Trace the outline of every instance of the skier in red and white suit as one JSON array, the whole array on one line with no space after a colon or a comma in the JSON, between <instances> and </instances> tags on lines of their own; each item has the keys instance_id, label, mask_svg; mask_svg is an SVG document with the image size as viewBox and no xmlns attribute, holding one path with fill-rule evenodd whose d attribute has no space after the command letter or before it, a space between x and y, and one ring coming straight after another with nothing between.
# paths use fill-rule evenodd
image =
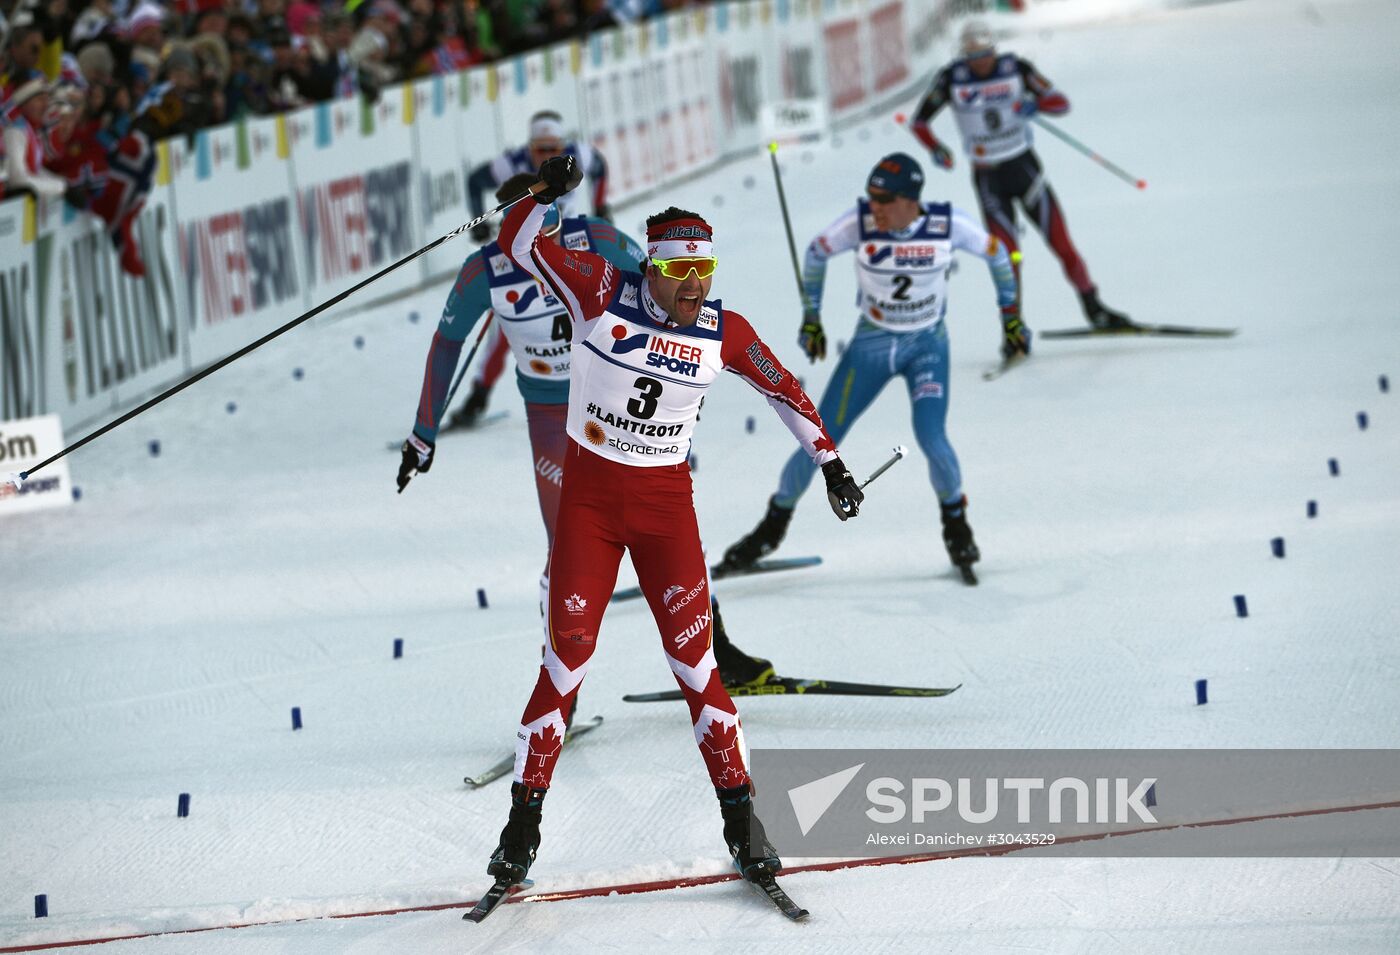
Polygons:
<instances>
[{"instance_id":1,"label":"skier in red and white suit","mask_svg":"<svg viewBox=\"0 0 1400 955\"><path fill-rule=\"evenodd\" d=\"M587 671L624 550L630 551L639 582L661 632L666 658L688 703L697 743L721 802L726 838L741 872L777 871L779 863L752 813L742 727L720 678L711 644L710 601L687 464L693 430L705 391L725 369L740 375L761 392L825 474L832 506L842 521L857 514L863 495L839 458L812 402L740 314L706 299L716 264L711 227L696 214L673 208L648 219L646 273L621 271L601 256L538 240L547 205L577 185L582 176L573 157L547 160L533 201L522 199L506 215L497 241L508 257L551 289L571 318L572 366L563 483L549 573L549 643L519 730L510 819L487 871L499 879L523 880L538 846L540 807L558 756L570 705Z\"/></svg>"}]
</instances>

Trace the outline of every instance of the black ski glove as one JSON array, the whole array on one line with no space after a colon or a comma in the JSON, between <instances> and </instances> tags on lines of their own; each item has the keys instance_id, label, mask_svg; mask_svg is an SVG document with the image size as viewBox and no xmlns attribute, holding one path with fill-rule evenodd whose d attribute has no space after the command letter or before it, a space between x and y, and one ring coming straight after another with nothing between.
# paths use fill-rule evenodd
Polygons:
<instances>
[{"instance_id":1,"label":"black ski glove","mask_svg":"<svg viewBox=\"0 0 1400 955\"><path fill-rule=\"evenodd\" d=\"M492 237L492 225L488 222L483 222L471 227L470 234L476 242L483 245L490 241Z\"/></svg>"},{"instance_id":2,"label":"black ski glove","mask_svg":"<svg viewBox=\"0 0 1400 955\"><path fill-rule=\"evenodd\" d=\"M398 493L402 493L415 473L430 471L435 449L435 444L424 440L412 433L402 446L402 458L397 477Z\"/></svg>"},{"instance_id":3,"label":"black ski glove","mask_svg":"<svg viewBox=\"0 0 1400 955\"><path fill-rule=\"evenodd\" d=\"M864 494L842 461L837 458L821 466L826 482L828 499L834 513L842 522L859 515L859 505L864 501Z\"/></svg>"},{"instance_id":4,"label":"black ski glove","mask_svg":"<svg viewBox=\"0 0 1400 955\"><path fill-rule=\"evenodd\" d=\"M573 190L582 182L583 172L574 157L565 155L549 158L541 165L538 180L546 184L545 188L534 194L535 201L543 205L551 204L563 195Z\"/></svg>"},{"instance_id":5,"label":"black ski glove","mask_svg":"<svg viewBox=\"0 0 1400 955\"><path fill-rule=\"evenodd\" d=\"M799 335L799 345L812 362L826 358L827 340L820 318L820 314L815 308L805 308L803 315L803 319Z\"/></svg>"},{"instance_id":6,"label":"black ski glove","mask_svg":"<svg viewBox=\"0 0 1400 955\"><path fill-rule=\"evenodd\" d=\"M1018 355L1029 356L1031 348L1031 333L1025 326L1021 318L1019 305L1012 305L1001 308L1001 318L1004 336L1002 348L1003 359L1009 360Z\"/></svg>"}]
</instances>

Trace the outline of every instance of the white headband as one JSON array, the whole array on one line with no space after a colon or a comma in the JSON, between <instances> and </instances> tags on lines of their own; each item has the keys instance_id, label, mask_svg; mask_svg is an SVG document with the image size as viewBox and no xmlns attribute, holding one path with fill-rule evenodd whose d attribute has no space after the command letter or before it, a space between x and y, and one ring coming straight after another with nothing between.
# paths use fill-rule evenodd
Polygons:
<instances>
[{"instance_id":1,"label":"white headband","mask_svg":"<svg viewBox=\"0 0 1400 955\"><path fill-rule=\"evenodd\" d=\"M708 240L688 239L671 239L653 243L648 246L648 257L653 258L664 259L685 258L705 258L714 257L713 242Z\"/></svg>"},{"instance_id":2,"label":"white headband","mask_svg":"<svg viewBox=\"0 0 1400 955\"><path fill-rule=\"evenodd\" d=\"M543 140L557 140L562 141L564 137L564 129L561 121L550 117L540 117L532 120L530 127L530 141Z\"/></svg>"}]
</instances>

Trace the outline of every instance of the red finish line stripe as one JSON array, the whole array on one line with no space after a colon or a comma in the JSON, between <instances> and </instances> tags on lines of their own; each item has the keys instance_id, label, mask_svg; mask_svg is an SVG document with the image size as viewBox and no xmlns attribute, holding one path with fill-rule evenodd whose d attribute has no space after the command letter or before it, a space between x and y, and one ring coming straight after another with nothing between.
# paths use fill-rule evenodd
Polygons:
<instances>
[{"instance_id":1,"label":"red finish line stripe","mask_svg":"<svg viewBox=\"0 0 1400 955\"><path fill-rule=\"evenodd\" d=\"M330 919L362 918L469 908L476 904L473 900L370 911L212 926L0 948L0 955L94 945L168 935L189 934ZM1359 805L1309 809L1142 827L1136 829L1084 834L1057 839L1055 845L1078 843L1117 837L1353 812L1400 808L1400 800ZM506 904L518 904L562 901L610 895L627 895L701 886L740 880L737 871L718 874L695 876L512 896L506 899ZM852 859L784 867L783 874L891 865L900 865L978 856L998 856L1050 846L1009 845L989 847L969 847L936 852L885 857Z\"/></svg>"}]
</instances>

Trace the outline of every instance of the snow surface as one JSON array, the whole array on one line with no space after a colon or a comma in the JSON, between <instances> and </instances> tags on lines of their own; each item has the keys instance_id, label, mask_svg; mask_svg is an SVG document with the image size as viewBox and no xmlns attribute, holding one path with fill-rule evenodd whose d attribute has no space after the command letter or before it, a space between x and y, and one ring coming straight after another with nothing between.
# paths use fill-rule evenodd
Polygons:
<instances>
[{"instance_id":1,"label":"snow surface","mask_svg":"<svg viewBox=\"0 0 1400 955\"><path fill-rule=\"evenodd\" d=\"M785 884L814 919L791 926L740 884L507 908L479 927L462 923L459 909L338 921L317 916L476 899L507 803L505 782L471 793L459 781L507 752L538 664L537 576L544 558L522 407L509 381L492 399L511 416L486 431L443 439L434 470L394 495L397 456L383 449L408 431L442 289L292 333L71 457L80 504L8 521L0 534L0 841L0 946L267 920L285 924L107 944L103 953L729 950L775 944L802 951L1400 951L1400 860L973 859L790 875ZM781 554L821 553L821 569L720 584L726 622L736 641L791 674L964 687L948 699L741 700L751 747L1394 747L1400 722L1400 617L1394 589L1400 558L1400 396L1378 392L1378 374L1400 382L1396 232L1400 7L1380 0L1244 1L1102 15L1109 3L1048 5L1022 21L1016 42L1074 101L1063 127L1151 183L1140 194L1044 135L1038 148L1105 300L1142 320L1240 327L1232 341L1038 342L1034 361L993 384L979 380L999 345L991 283L976 260L964 261L953 292L953 435L983 556L980 588L964 588L948 570L922 460L917 455L879 479L859 520L838 525L816 493L803 501ZM672 686L647 609L634 603L611 608L580 706L608 722L563 756L548 803L536 878L549 890L725 871L718 814L681 705L622 704L622 693ZM748 316L817 395L832 365L802 365L793 341L798 311L765 154L684 185L666 198L711 215L724 258L715 293ZM750 388L729 379L712 390L697 437L696 501L705 538L717 552L758 520L792 441ZM829 148L789 150L783 164L799 242L838 215L880 153L915 145L886 118L841 133ZM1035 329L1080 325L1076 300L1037 236L1026 236L1026 321ZM859 474L911 439L903 388L890 387L841 449ZM830 270L826 316L833 337L848 337L853 276L844 262ZM929 189L975 209L964 163ZM1195 707L1192 682L1210 678L1211 703ZM48 893L50 918L31 919L38 892ZM189 819L174 816L179 792L193 794ZM1243 593L1252 615L1235 619L1231 596ZM1287 538L1287 559L1269 556L1272 536ZM633 229L648 209L628 208L620 224ZM290 732L290 707L301 707L306 729Z\"/></svg>"}]
</instances>

